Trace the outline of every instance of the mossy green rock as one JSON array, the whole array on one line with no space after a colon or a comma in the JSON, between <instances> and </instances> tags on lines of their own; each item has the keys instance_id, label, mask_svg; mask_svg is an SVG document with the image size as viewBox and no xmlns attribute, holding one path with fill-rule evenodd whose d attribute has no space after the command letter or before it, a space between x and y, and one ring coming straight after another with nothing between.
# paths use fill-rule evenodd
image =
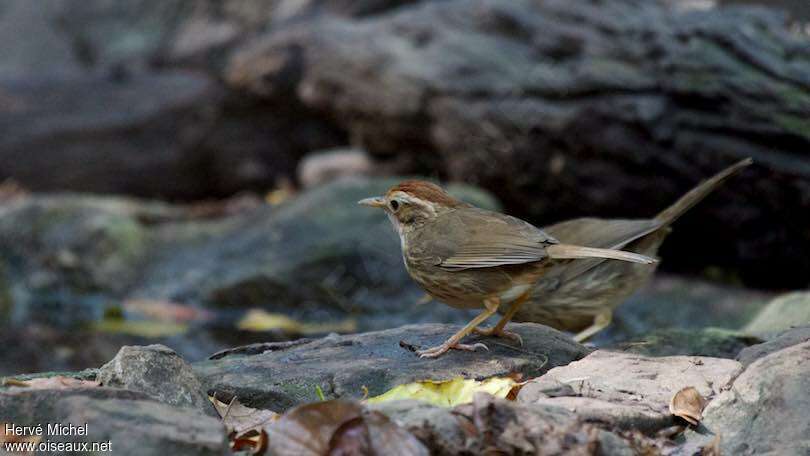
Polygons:
<instances>
[{"instance_id":1,"label":"mossy green rock","mask_svg":"<svg viewBox=\"0 0 810 456\"><path fill-rule=\"evenodd\" d=\"M722 328L708 328L694 329L674 328L658 330L631 342L620 344L616 347L628 352L651 356L674 356L678 355L693 356L701 356L732 359L736 357L740 351L750 346L762 342L759 338L736 331Z\"/></svg>"},{"instance_id":2,"label":"mossy green rock","mask_svg":"<svg viewBox=\"0 0 810 456\"><path fill-rule=\"evenodd\" d=\"M806 325L810 324L810 292L795 292L778 297L770 302L745 328L745 331L756 334L774 334L779 333L792 327Z\"/></svg>"}]
</instances>

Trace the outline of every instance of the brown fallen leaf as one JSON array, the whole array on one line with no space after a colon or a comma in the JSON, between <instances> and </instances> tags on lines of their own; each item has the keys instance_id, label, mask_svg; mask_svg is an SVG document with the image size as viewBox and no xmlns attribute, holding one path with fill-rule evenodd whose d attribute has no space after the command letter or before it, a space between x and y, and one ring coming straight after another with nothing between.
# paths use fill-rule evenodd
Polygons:
<instances>
[{"instance_id":1,"label":"brown fallen leaf","mask_svg":"<svg viewBox=\"0 0 810 456\"><path fill-rule=\"evenodd\" d=\"M706 403L704 399L694 387L685 387L676 393L671 400L669 406L671 414L682 418L692 425L697 425L702 418L702 412Z\"/></svg>"},{"instance_id":2,"label":"brown fallen leaf","mask_svg":"<svg viewBox=\"0 0 810 456\"><path fill-rule=\"evenodd\" d=\"M259 428L260 429L252 429L240 435L234 435L231 439L231 450L235 452L246 451L254 455L264 454L267 450L268 438L267 432L263 429Z\"/></svg>"},{"instance_id":3,"label":"brown fallen leaf","mask_svg":"<svg viewBox=\"0 0 810 456\"><path fill-rule=\"evenodd\" d=\"M706 445L702 447L700 455L704 456L721 456L721 451L720 446L721 438L718 433L713 440Z\"/></svg>"},{"instance_id":4,"label":"brown fallen leaf","mask_svg":"<svg viewBox=\"0 0 810 456\"><path fill-rule=\"evenodd\" d=\"M359 403L337 400L332 400L299 406L285 413L282 418L267 428L269 438L268 449L270 454L281 456L305 456L365 454L387 455L426 456L428 452L421 442L406 430L398 426L381 413L365 410Z\"/></svg>"},{"instance_id":5,"label":"brown fallen leaf","mask_svg":"<svg viewBox=\"0 0 810 456\"><path fill-rule=\"evenodd\" d=\"M209 399L220 416L229 434L240 436L250 430L259 428L260 429L278 419L280 415L274 411L268 410L251 408L240 403L235 396L229 403L222 402L214 396L209 396Z\"/></svg>"},{"instance_id":6,"label":"brown fallen leaf","mask_svg":"<svg viewBox=\"0 0 810 456\"><path fill-rule=\"evenodd\" d=\"M23 381L15 379L5 379L2 386L8 386L13 388L38 389L69 389L82 388L97 387L101 384L97 381L82 380L71 377L59 376L39 378Z\"/></svg>"},{"instance_id":7,"label":"brown fallen leaf","mask_svg":"<svg viewBox=\"0 0 810 456\"><path fill-rule=\"evenodd\" d=\"M40 443L42 436L40 435L18 435L12 432L12 433L7 432L7 424L13 425L13 423L0 422L0 443L4 444L9 443L19 444L18 448L23 448L27 446L34 447ZM19 450L12 453L18 456L32 455L36 453L35 451L27 451ZM0 448L6 449L10 447L6 445L0 445ZM9 450L7 454L12 454ZM4 451L2 454L6 454Z\"/></svg>"},{"instance_id":8,"label":"brown fallen leaf","mask_svg":"<svg viewBox=\"0 0 810 456\"><path fill-rule=\"evenodd\" d=\"M213 319L213 313L205 309L197 308L193 306L166 300L150 299L127 299L120 306L129 313L152 320L164 322L177 323L204 322Z\"/></svg>"}]
</instances>

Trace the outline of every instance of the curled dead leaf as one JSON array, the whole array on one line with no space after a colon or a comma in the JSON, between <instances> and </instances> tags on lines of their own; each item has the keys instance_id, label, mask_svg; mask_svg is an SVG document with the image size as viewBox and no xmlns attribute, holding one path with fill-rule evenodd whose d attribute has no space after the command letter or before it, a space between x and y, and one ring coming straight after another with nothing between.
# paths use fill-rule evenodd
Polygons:
<instances>
[{"instance_id":1,"label":"curled dead leaf","mask_svg":"<svg viewBox=\"0 0 810 456\"><path fill-rule=\"evenodd\" d=\"M281 456L312 456L328 454L365 454L419 456L425 456L429 453L419 440L379 412L365 410L359 403L337 400L301 405L287 412L276 422L267 428L269 437L268 449L270 454Z\"/></svg>"},{"instance_id":2,"label":"curled dead leaf","mask_svg":"<svg viewBox=\"0 0 810 456\"><path fill-rule=\"evenodd\" d=\"M671 400L669 406L671 414L682 418L692 425L697 425L702 418L702 412L706 404L705 400L697 390L693 387L685 387L676 393Z\"/></svg>"},{"instance_id":3,"label":"curled dead leaf","mask_svg":"<svg viewBox=\"0 0 810 456\"><path fill-rule=\"evenodd\" d=\"M220 416L229 434L233 433L238 436L252 429L261 428L278 419L280 415L274 411L268 410L251 408L240 403L236 397L227 403L221 401L214 396L209 396L209 399Z\"/></svg>"}]
</instances>

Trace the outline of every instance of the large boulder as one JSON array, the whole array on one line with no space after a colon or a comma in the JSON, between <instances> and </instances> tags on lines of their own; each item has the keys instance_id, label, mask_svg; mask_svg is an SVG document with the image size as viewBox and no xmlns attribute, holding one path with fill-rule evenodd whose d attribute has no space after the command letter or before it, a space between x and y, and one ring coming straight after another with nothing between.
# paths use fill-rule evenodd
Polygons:
<instances>
[{"instance_id":1,"label":"large boulder","mask_svg":"<svg viewBox=\"0 0 810 456\"><path fill-rule=\"evenodd\" d=\"M270 344L218 355L214 359L193 364L195 371L211 395L221 398L237 397L239 401L254 407L282 411L299 404L317 400L319 387L326 398L360 399L366 395L377 396L398 385L423 380L448 380L458 377L481 378L519 374L529 377L537 376L556 366L565 365L588 354L589 350L559 332L537 324L511 324L510 329L522 335L524 346L517 347L497 339L479 338L475 342L483 342L490 349L473 352L452 351L437 359L422 359L411 350L438 345L452 335L460 327L434 324L411 325L389 330L344 336L330 336L323 339L298 343Z\"/></svg>"}]
</instances>

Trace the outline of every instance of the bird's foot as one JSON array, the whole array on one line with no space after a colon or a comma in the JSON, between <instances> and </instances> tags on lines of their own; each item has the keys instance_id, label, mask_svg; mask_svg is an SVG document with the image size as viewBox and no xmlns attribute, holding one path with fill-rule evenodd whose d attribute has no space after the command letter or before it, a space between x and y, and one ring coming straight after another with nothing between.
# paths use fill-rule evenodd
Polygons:
<instances>
[{"instance_id":1,"label":"bird's foot","mask_svg":"<svg viewBox=\"0 0 810 456\"><path fill-rule=\"evenodd\" d=\"M490 328L476 328L472 331L476 334L487 336L499 337L511 340L515 342L519 346L523 345L522 337L518 334L514 332L508 331L494 327Z\"/></svg>"},{"instance_id":2,"label":"bird's foot","mask_svg":"<svg viewBox=\"0 0 810 456\"><path fill-rule=\"evenodd\" d=\"M482 343L466 344L457 343L453 344L446 342L440 345L422 350L415 351L420 358L437 358L451 349L470 351L474 351L480 348L489 351L488 347Z\"/></svg>"}]
</instances>

